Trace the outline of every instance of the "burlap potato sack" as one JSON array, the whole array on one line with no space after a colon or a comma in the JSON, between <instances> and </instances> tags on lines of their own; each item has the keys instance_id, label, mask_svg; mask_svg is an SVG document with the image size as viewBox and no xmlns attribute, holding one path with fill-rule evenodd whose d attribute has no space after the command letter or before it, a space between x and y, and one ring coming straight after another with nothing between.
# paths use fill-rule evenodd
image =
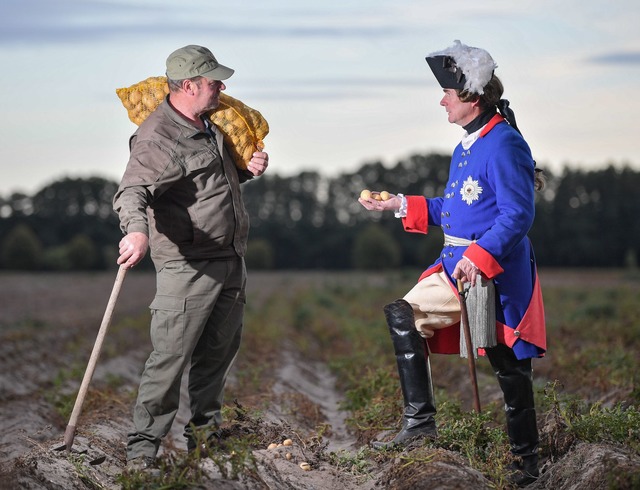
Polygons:
<instances>
[{"instance_id":1,"label":"burlap potato sack","mask_svg":"<svg viewBox=\"0 0 640 490\"><path fill-rule=\"evenodd\" d=\"M240 101L224 93L220 93L220 103L218 108L208 114L209 119L223 132L225 144L237 167L244 170L256 150L261 151L264 147L263 140L269 132L269 125L260 112L246 105ZM164 99L169 92L166 77L150 77L129 87L116 89L116 93L128 113L129 118L134 124L139 125L153 112Z\"/></svg>"}]
</instances>

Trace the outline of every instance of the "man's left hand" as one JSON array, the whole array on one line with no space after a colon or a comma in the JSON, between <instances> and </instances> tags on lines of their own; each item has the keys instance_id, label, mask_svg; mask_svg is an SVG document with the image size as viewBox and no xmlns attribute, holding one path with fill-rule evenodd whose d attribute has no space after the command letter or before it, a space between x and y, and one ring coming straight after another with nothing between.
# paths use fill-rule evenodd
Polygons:
<instances>
[{"instance_id":1,"label":"man's left hand","mask_svg":"<svg viewBox=\"0 0 640 490\"><path fill-rule=\"evenodd\" d=\"M255 176L259 176L263 174L268 166L268 162L269 158L267 153L258 151L253 153L252 158L249 162L247 166L247 170Z\"/></svg>"},{"instance_id":2,"label":"man's left hand","mask_svg":"<svg viewBox=\"0 0 640 490\"><path fill-rule=\"evenodd\" d=\"M464 257L457 263L452 275L453 278L462 280L462 282L470 282L472 287L476 284L477 277L481 275L481 271L469 260Z\"/></svg>"}]
</instances>

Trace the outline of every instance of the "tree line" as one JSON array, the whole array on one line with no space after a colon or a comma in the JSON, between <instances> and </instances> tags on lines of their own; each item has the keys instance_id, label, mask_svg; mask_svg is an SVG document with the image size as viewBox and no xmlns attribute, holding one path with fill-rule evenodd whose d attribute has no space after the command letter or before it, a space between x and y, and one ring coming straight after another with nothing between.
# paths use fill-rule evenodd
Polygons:
<instances>
[{"instance_id":1,"label":"tree line","mask_svg":"<svg viewBox=\"0 0 640 490\"><path fill-rule=\"evenodd\" d=\"M436 258L442 243L440 229L431 229L428 235L404 233L400 223L391 213L370 213L356 202L362 188L431 197L443 194L451 156L431 153L423 155L415 154L388 168L378 161L364 164L355 172L327 177L315 172L305 172L289 177L267 174L243 185L245 201L252 223L247 259L249 267L267 269L348 269L425 268ZM640 245L640 203L634 196L640 185L640 173L626 167L609 167L590 171L566 168L558 176L545 169L546 187L536 195L536 219L529 235L534 244L539 265L547 267L636 267ZM0 198L0 268L10 270L101 270L114 267L121 233L111 202L119 183L96 177L82 179L64 178L46 186L31 196L19 193ZM152 267L148 257L142 266Z\"/></svg>"}]
</instances>

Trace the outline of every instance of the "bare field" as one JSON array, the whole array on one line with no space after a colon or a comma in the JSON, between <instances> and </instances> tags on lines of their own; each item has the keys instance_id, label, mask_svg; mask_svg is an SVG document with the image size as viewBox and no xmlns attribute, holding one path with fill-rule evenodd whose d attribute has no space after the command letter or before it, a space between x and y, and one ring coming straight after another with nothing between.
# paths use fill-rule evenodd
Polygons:
<instances>
[{"instance_id":1,"label":"bare field","mask_svg":"<svg viewBox=\"0 0 640 490\"><path fill-rule=\"evenodd\" d=\"M37 323L60 324L74 327L99 322L104 312L116 275L116 271L95 273L22 273L0 272L0 330L20 325ZM265 294L277 289L283 294L311 285L340 282L352 284L360 282L381 284L385 278L378 273L355 272L294 271L288 272L250 272L248 287L249 301L259 301ZM626 281L624 272L617 270L553 270L540 270L540 278L544 293L544 287L569 287L574 286L600 288L623 283L635 290L640 290L640 281ZM128 272L114 313L116 317L141 313L150 303L154 295L155 274L151 271L137 271ZM416 271L417 278L421 271Z\"/></svg>"},{"instance_id":2,"label":"bare field","mask_svg":"<svg viewBox=\"0 0 640 490\"><path fill-rule=\"evenodd\" d=\"M32 468L22 475L26 481L49 478L49 482L24 488L84 488L80 486L63 486L65 472L73 471L64 457L52 453L50 449L61 441L67 421L54 412L45 393L69 388L69 380L58 380L65 369L86 364L116 276L116 270L98 273L0 273L0 448L0 464L8 467L17 460L23 468ZM328 441L331 449L346 448L357 449L357 443L345 427L345 415L337 408L342 395L335 389L336 381L326 365L299 356L283 347L283 351L271 354L282 359L274 373L271 407L267 413L273 422L292 424L292 433L303 433L319 423L328 423L333 429ZM142 365L149 351L149 343L144 333L127 331L121 324L132 318L145 318L154 293L155 273L135 270L127 273L114 313L112 325L119 325L109 352L99 364L95 379L104 381L117 376L123 388L135 390ZM325 286L366 284L387 288L387 276L378 273L305 271L277 272L254 271L249 273L248 306L257 307L277 296L287 298L307 288L321 289ZM124 445L132 406L105 403L88 407L82 421L87 430L79 430L78 444L92 454L106 454L113 468L103 470L104 488L115 488L109 483L124 464ZM341 474L320 461L316 461L316 471L305 473L266 452L256 451L264 483L250 488L375 488L381 481L357 479L347 472ZM640 282L621 270L541 270L540 277L543 290L597 290L621 286L633 293L640 292ZM568 389L611 403L619 401L626 393L613 391L607 386L589 386L589 379L568 383ZM462 361L451 370L451 364L442 364L442 375L436 380L443 389L456 389L466 376L466 366ZM560 364L550 347L550 356L535 364L536 375L550 379L557 375ZM184 403L169 439L171 444L180 448L181 427L187 416ZM305 412L293 418L286 410L287 402L296 397L304 399ZM484 400L497 400L501 395L490 380L482 383ZM449 461L447 468L460 478L470 475L464 465ZM313 459L312 451L301 443L296 458ZM569 488L552 481L534 488ZM609 458L622 456L609 454L611 448L601 448L602 454ZM624 454L626 459L638 462L638 456ZM413 273L404 273L404 280L412 281ZM224 488L249 488L228 483ZM481 381L491 377L480 370ZM583 454L591 454L594 448L586 447ZM434 359L434 372L438 371L439 361ZM83 373L66 374L79 379ZM29 467L40 462L40 470ZM99 444L91 435L98 432ZM6 483L0 475L0 489ZM248 395L237 388L231 388L235 392ZM438 488L464 488L453 486L442 486ZM390 288L389 301L395 293ZM380 467L378 477L386 469Z\"/></svg>"}]
</instances>

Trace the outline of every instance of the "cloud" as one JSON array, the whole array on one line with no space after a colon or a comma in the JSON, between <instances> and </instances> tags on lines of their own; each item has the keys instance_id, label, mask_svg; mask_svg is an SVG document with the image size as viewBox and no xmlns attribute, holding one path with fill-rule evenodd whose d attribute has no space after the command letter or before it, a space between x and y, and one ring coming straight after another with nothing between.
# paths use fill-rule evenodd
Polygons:
<instances>
[{"instance_id":1,"label":"cloud","mask_svg":"<svg viewBox=\"0 0 640 490\"><path fill-rule=\"evenodd\" d=\"M629 51L627 52L611 52L589 58L588 62L599 64L605 64L609 65L613 64L618 65L640 65L640 51Z\"/></svg>"},{"instance_id":2,"label":"cloud","mask_svg":"<svg viewBox=\"0 0 640 490\"><path fill-rule=\"evenodd\" d=\"M66 0L20 0L3 7L3 14L0 20L0 45L27 44L85 42L93 42L125 36L154 37L161 35L210 35L214 29L217 36L251 38L350 38L377 39L404 34L401 26L389 24L383 21L369 22L365 19L351 18L349 23L337 22L333 15L317 16L302 12L295 16L282 16L275 22L253 24L248 28L247 17L239 15L228 17L213 8L209 11L201 11L192 17L169 5L164 8L157 5L147 6L141 4L125 5L112 2Z\"/></svg>"}]
</instances>

